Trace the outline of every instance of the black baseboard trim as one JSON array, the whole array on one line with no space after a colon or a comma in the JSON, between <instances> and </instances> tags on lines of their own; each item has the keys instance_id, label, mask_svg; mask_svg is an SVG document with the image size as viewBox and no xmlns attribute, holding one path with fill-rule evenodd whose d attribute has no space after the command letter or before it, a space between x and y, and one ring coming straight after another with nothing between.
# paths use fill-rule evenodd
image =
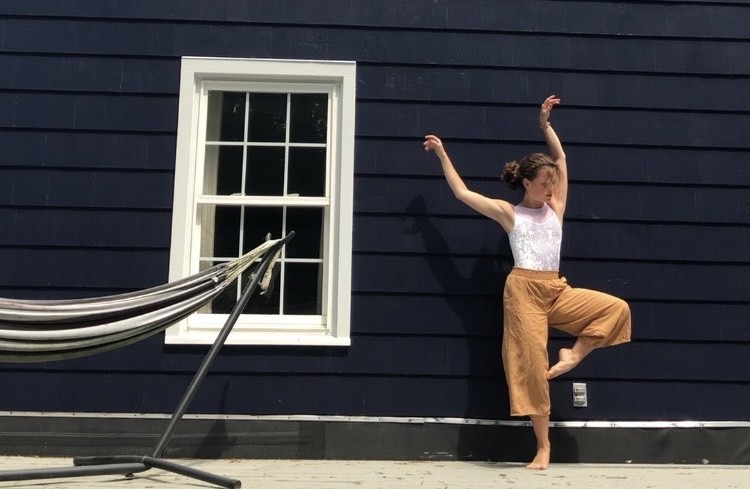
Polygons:
<instances>
[{"instance_id":1,"label":"black baseboard trim","mask_svg":"<svg viewBox=\"0 0 750 489\"><path fill-rule=\"evenodd\" d=\"M163 456L170 458L234 458L364 460L459 460L525 462L533 455L535 444L532 429L526 426L476 425L469 424L274 420L220 419L182 419ZM559 463L711 464L750 465L750 427L676 428L619 428L559 427L549 430L553 449L552 461ZM168 423L167 419L134 417L130 418L41 416L0 416L0 455L69 457L99 455L150 455Z\"/></svg>"}]
</instances>

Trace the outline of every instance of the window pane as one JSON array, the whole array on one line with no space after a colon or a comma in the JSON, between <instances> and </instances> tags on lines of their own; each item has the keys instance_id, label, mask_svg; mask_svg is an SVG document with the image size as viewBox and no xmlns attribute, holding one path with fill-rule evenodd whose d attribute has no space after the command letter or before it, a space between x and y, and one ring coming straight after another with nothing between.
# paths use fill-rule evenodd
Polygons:
<instances>
[{"instance_id":1,"label":"window pane","mask_svg":"<svg viewBox=\"0 0 750 489\"><path fill-rule=\"evenodd\" d=\"M291 100L290 117L291 121L290 126L290 142L318 143L325 143L327 140L327 130L328 94L291 94Z\"/></svg>"},{"instance_id":2,"label":"window pane","mask_svg":"<svg viewBox=\"0 0 750 489\"><path fill-rule=\"evenodd\" d=\"M288 193L303 196L325 196L326 164L326 148L289 148L289 155Z\"/></svg>"},{"instance_id":3,"label":"window pane","mask_svg":"<svg viewBox=\"0 0 750 489\"><path fill-rule=\"evenodd\" d=\"M295 231L295 236L289 243L285 245L286 251L286 256L292 258L315 258L322 259L321 251L322 247L321 241L324 209L318 208L297 208L291 207L287 209L287 222L286 227L287 231Z\"/></svg>"},{"instance_id":4,"label":"window pane","mask_svg":"<svg viewBox=\"0 0 750 489\"><path fill-rule=\"evenodd\" d=\"M208 213L212 207L214 216L213 236L207 236L205 231L202 233L201 240L213 240L213 254L208 256L233 258L239 256L239 238L240 208L236 207L220 206L205 206Z\"/></svg>"},{"instance_id":5,"label":"window pane","mask_svg":"<svg viewBox=\"0 0 750 489\"><path fill-rule=\"evenodd\" d=\"M203 193L206 195L226 195L239 194L242 190L241 186L242 176L243 148L235 146L207 146L206 153Z\"/></svg>"},{"instance_id":6,"label":"window pane","mask_svg":"<svg viewBox=\"0 0 750 489\"><path fill-rule=\"evenodd\" d=\"M249 116L248 135L247 140L253 142L284 142L286 139L286 117L287 95L283 94L255 93L249 93Z\"/></svg>"},{"instance_id":7,"label":"window pane","mask_svg":"<svg viewBox=\"0 0 750 489\"><path fill-rule=\"evenodd\" d=\"M279 196L283 195L284 179L284 165L285 151L283 147L262 147L248 146L247 153L246 195L272 195Z\"/></svg>"},{"instance_id":8,"label":"window pane","mask_svg":"<svg viewBox=\"0 0 750 489\"><path fill-rule=\"evenodd\" d=\"M281 207L245 207L244 225L243 234L243 254L262 244L265 240L267 233L271 234L272 239L276 239L281 238L283 213Z\"/></svg>"},{"instance_id":9,"label":"window pane","mask_svg":"<svg viewBox=\"0 0 750 489\"><path fill-rule=\"evenodd\" d=\"M292 315L299 314L311 314L309 315L321 314L321 287L320 264L300 263L287 263L285 267L284 304L284 313Z\"/></svg>"},{"instance_id":10,"label":"window pane","mask_svg":"<svg viewBox=\"0 0 750 489\"><path fill-rule=\"evenodd\" d=\"M242 141L244 132L245 110L245 93L233 92L209 91L208 96L207 141Z\"/></svg>"}]
</instances>

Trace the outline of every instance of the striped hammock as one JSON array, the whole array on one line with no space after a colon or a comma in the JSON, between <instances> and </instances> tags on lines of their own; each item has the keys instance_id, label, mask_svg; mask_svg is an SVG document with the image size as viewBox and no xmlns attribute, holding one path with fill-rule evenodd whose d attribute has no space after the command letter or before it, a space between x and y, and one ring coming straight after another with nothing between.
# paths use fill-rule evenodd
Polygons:
<instances>
[{"instance_id":1,"label":"striped hammock","mask_svg":"<svg viewBox=\"0 0 750 489\"><path fill-rule=\"evenodd\" d=\"M0 362L40 362L75 358L111 350L134 343L158 333L188 316L215 298L236 278L281 240L269 240L243 256L180 280L148 289L122 294L91 298L67 300L23 300L0 298ZM264 290L268 287L273 269L273 263L267 270L259 285ZM281 249L279 245L274 260L278 259Z\"/></svg>"}]
</instances>

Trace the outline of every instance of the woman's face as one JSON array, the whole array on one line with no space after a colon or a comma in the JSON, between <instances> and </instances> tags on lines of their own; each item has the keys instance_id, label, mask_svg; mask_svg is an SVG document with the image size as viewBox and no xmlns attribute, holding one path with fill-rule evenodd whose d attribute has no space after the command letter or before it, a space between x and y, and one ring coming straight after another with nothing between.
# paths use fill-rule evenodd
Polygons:
<instances>
[{"instance_id":1,"label":"woman's face","mask_svg":"<svg viewBox=\"0 0 750 489\"><path fill-rule=\"evenodd\" d=\"M533 180L525 179L523 181L526 192L526 197L532 201L539 203L550 202L554 194L555 186L555 174L553 170L549 168L542 168Z\"/></svg>"}]
</instances>

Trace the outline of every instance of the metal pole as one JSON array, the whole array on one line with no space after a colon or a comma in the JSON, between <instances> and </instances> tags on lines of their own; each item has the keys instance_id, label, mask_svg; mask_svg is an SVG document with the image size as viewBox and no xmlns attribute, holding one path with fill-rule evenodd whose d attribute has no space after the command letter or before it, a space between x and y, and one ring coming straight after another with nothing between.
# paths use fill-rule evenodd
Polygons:
<instances>
[{"instance_id":1,"label":"metal pole","mask_svg":"<svg viewBox=\"0 0 750 489\"><path fill-rule=\"evenodd\" d=\"M264 255L251 280L246 286L205 358L195 375L192 381L174 412L169 424L154 450L152 457L157 458L161 457L178 423L186 411L204 377L246 305L255 289L271 263L277 251L294 236L295 232L291 231L277 243Z\"/></svg>"},{"instance_id":2,"label":"metal pole","mask_svg":"<svg viewBox=\"0 0 750 489\"><path fill-rule=\"evenodd\" d=\"M179 464L147 456L117 455L116 456L90 457L76 457L74 465L86 467L74 467L75 470L87 469L92 472L85 475L97 475L109 473L125 473L121 471L115 472L101 472L101 467L114 467L118 468L141 467L136 471L144 471L151 468L155 468L182 475L223 487L229 489L238 489L242 486L240 481ZM65 468L61 471L70 472L72 468Z\"/></svg>"},{"instance_id":3,"label":"metal pole","mask_svg":"<svg viewBox=\"0 0 750 489\"><path fill-rule=\"evenodd\" d=\"M96 466L74 467L46 468L8 471L0 471L0 481L12 481L62 478L84 476L107 475L117 474L125 476L135 473L144 471L150 469L145 464L139 463L97 465Z\"/></svg>"},{"instance_id":4,"label":"metal pole","mask_svg":"<svg viewBox=\"0 0 750 489\"><path fill-rule=\"evenodd\" d=\"M241 481L214 474L161 459L145 456L143 460L144 465L174 473L213 484L229 489L237 489L241 488Z\"/></svg>"}]
</instances>

